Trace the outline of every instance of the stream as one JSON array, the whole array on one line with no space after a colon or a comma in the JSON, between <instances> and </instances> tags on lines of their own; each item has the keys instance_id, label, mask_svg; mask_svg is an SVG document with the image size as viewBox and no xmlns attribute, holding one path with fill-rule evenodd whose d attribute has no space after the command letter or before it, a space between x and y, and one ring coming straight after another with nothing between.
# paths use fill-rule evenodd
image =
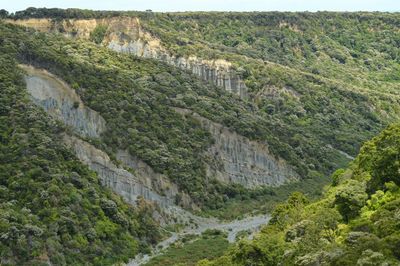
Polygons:
<instances>
[{"instance_id":1,"label":"stream","mask_svg":"<svg viewBox=\"0 0 400 266\"><path fill-rule=\"evenodd\" d=\"M223 231L228 233L227 240L231 243L235 242L236 236L239 232L249 230L251 233L249 237L250 239L255 235L253 234L260 230L261 226L267 224L270 218L270 215L260 215L256 216L248 217L240 220L236 220L229 222L220 222L214 218L206 219L202 218L197 224L197 228L188 227L183 230L179 233L173 232L171 236L161 242L152 250L152 254L139 254L126 265L129 266L136 266L141 265L147 263L151 259L159 255L172 244L181 238L186 235L199 235L209 229L215 229Z\"/></svg>"}]
</instances>

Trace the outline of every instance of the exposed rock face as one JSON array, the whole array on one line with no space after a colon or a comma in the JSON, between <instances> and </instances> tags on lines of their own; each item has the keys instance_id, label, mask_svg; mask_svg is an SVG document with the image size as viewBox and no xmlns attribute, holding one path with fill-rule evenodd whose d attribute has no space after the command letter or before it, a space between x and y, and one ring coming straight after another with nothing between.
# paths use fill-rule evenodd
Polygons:
<instances>
[{"instance_id":1,"label":"exposed rock face","mask_svg":"<svg viewBox=\"0 0 400 266\"><path fill-rule=\"evenodd\" d=\"M151 58L159 60L182 69L187 70L200 77L205 81L210 82L225 89L226 90L243 98L247 98L247 89L244 83L232 68L231 63L225 60L206 60L198 58L194 56L186 57L176 57L164 49L157 40L148 41L142 38L136 39L127 39L126 37L122 32L120 36L112 35L107 45L111 49L116 51L134 54L140 57Z\"/></svg>"},{"instance_id":2,"label":"exposed rock face","mask_svg":"<svg viewBox=\"0 0 400 266\"><path fill-rule=\"evenodd\" d=\"M249 188L253 188L263 185L277 186L289 181L298 179L298 175L281 159L275 157L269 153L267 145L250 140L231 131L219 124L204 118L189 110L176 108L178 113L191 115L200 121L204 127L211 132L215 142L207 152L213 163L208 166L208 176L219 180L225 183L238 183ZM105 153L96 149L88 143L79 143L79 140L70 140L69 144L77 154L80 159L90 166L90 168L97 172L105 184L132 202L140 195L147 199L158 202L163 205L170 205L174 203L176 195L180 194L186 207L197 208L192 204L189 196L179 192L177 186L163 175L156 173L146 164L125 151L118 151L117 158L125 167L134 169L135 175L113 164ZM27 66L23 66L27 73L26 78L27 87L34 102L41 106L53 116L71 126L82 136L97 137L105 130L105 120L96 112L84 106L78 95L66 84L46 71Z\"/></svg>"},{"instance_id":3,"label":"exposed rock face","mask_svg":"<svg viewBox=\"0 0 400 266\"><path fill-rule=\"evenodd\" d=\"M145 199L157 202L160 206L165 207L174 205L173 199L161 196L154 192L145 182L148 180L142 180L123 168L119 168L112 162L107 154L88 143L76 137L65 135L64 140L65 144L74 151L78 158L91 169L98 173L99 176L103 185L110 187L113 191L122 196L130 203L134 204L139 196L143 196Z\"/></svg>"},{"instance_id":4,"label":"exposed rock face","mask_svg":"<svg viewBox=\"0 0 400 266\"><path fill-rule=\"evenodd\" d=\"M112 162L107 154L88 143L76 137L65 135L63 139L66 145L73 150L79 159L91 169L98 173L103 185L108 186L118 194L122 196L129 202L134 204L138 196L141 196L148 200L154 201L163 207L174 206L175 197L179 192L177 186L169 181L165 176L156 173L146 164L123 151L119 151L117 155L118 159L127 167L137 171L135 175L121 167L118 167ZM98 137L105 129L105 121L100 115L89 108L85 107L78 95L69 86L53 75L44 70L37 69L31 66L20 65L28 73L25 77L28 91L32 99L37 105L41 106L51 115L69 125L78 133L83 136ZM197 206L191 205L190 199L187 195L182 194L185 203L189 207L195 208ZM77 102L79 107L75 106Z\"/></svg>"},{"instance_id":5,"label":"exposed rock face","mask_svg":"<svg viewBox=\"0 0 400 266\"><path fill-rule=\"evenodd\" d=\"M193 116L201 122L204 128L210 131L215 141L208 151L209 155L215 163L208 168L208 175L212 177L214 176L219 180L225 183L238 183L248 188L253 188L264 185L273 186L278 186L291 181L297 180L299 176L284 160L275 157L269 152L266 144L250 140L229 130L220 124L211 121L188 109L175 108L176 111L182 114Z\"/></svg>"},{"instance_id":6,"label":"exposed rock face","mask_svg":"<svg viewBox=\"0 0 400 266\"><path fill-rule=\"evenodd\" d=\"M147 187L150 187L154 190L159 194L164 196L172 201L175 199L177 194L180 194L181 198L181 202L185 207L189 207L193 209L199 208L193 204L190 197L186 194L182 192L179 192L177 185L171 182L166 176L161 174L154 171L151 167L141 160L133 156L127 151L119 150L116 154L117 159L126 167L133 169Z\"/></svg>"},{"instance_id":7,"label":"exposed rock face","mask_svg":"<svg viewBox=\"0 0 400 266\"><path fill-rule=\"evenodd\" d=\"M107 31L102 44L115 51L134 54L140 57L156 59L191 72L206 81L221 87L234 94L238 95L243 98L247 98L247 89L245 84L241 78L233 68L231 63L225 60L206 60L198 58L194 56L184 57L178 57L173 54L162 46L161 41L142 29L138 18L122 17L124 18L90 19L85 19L81 20L73 19L67 19L59 21L53 21L49 19L8 20L8 22L35 28L35 29L46 32L58 32L63 34L68 37L74 37L86 39L90 39L90 33L99 25L107 25Z\"/></svg>"},{"instance_id":8,"label":"exposed rock face","mask_svg":"<svg viewBox=\"0 0 400 266\"><path fill-rule=\"evenodd\" d=\"M74 90L62 81L44 70L40 70L29 66L22 66L27 73L25 77L27 88L34 102L39 105L56 118L75 129L78 133L88 137L99 137L101 133L105 130L105 120L96 112L84 106L81 100Z\"/></svg>"},{"instance_id":9,"label":"exposed rock face","mask_svg":"<svg viewBox=\"0 0 400 266\"><path fill-rule=\"evenodd\" d=\"M151 58L159 60L182 69L187 70L198 76L204 80L212 83L223 88L232 93L238 95L243 98L247 97L247 89L240 77L232 68L231 63L225 60L206 60L198 58L194 56L184 57L177 57L163 47L160 40L154 37L148 33L142 30L139 20L135 18L126 18L122 26L120 21L110 23L103 44L116 51L134 54L140 57Z\"/></svg>"},{"instance_id":10,"label":"exposed rock face","mask_svg":"<svg viewBox=\"0 0 400 266\"><path fill-rule=\"evenodd\" d=\"M216 142L207 151L213 163L208 166L208 177L214 177L225 183L238 183L249 188L253 188L263 185L277 186L289 181L298 179L298 175L282 160L271 155L266 144L252 141L229 130L225 127L202 117L189 110L175 108L178 113L191 115L200 121L205 129L210 131ZM65 141L75 152L78 158L99 174L104 185L108 186L121 195L129 202L134 203L139 195L147 199L156 202L162 206L174 206L175 197L179 192L177 186L166 177L153 171L148 165L124 151L119 151L116 158L125 166L135 170L134 174L112 163L107 154L78 138L65 136ZM22 66L27 73L26 78L27 88L31 95L34 102L42 107L53 116L75 129L81 135L91 137L99 137L106 127L105 120L96 112L85 106L75 91L62 81L46 71L27 66ZM179 193L186 207L196 208L186 194ZM187 61L177 60L183 65L188 65ZM95 23L87 30L80 33L89 32Z\"/></svg>"}]
</instances>

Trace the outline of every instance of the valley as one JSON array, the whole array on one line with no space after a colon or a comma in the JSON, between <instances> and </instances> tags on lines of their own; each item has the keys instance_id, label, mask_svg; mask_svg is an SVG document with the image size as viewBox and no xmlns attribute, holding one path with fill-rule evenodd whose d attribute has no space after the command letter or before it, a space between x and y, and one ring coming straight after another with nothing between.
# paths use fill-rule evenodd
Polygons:
<instances>
[{"instance_id":1,"label":"valley","mask_svg":"<svg viewBox=\"0 0 400 266\"><path fill-rule=\"evenodd\" d=\"M155 174L145 163L131 158L128 152L120 151L117 156L124 168L116 166L111 160L107 154L84 140L86 137L99 138L98 132L104 132L106 126L104 118L89 108L85 107L78 95L64 82L46 71L25 65L19 65L26 73L25 80L32 99L36 104L44 108L49 114L72 128L78 135L76 136L66 134L62 137L64 144L76 153L77 158L98 174L104 186L109 187L128 202L135 205L138 197L154 202L161 208L160 215L160 222L171 223L162 215L168 215L168 219L174 219L177 224L188 224L177 232L171 232L171 236L159 243L150 255L140 254L126 265L140 265L144 264L183 237L187 235L199 235L208 230L219 230L226 233L228 242L233 243L238 233L243 231L251 232L251 236L270 220L268 215L259 215L238 220L227 223L214 218L205 218L196 216L175 205L174 197L179 191L164 176ZM189 110L175 109L178 113L187 114ZM246 158L233 158L241 163L246 162ZM220 131L221 125L213 125L215 131ZM161 196L159 191L165 194L167 188L169 196ZM162 184L161 188L152 186L156 183ZM212 123L206 119L201 118L204 123ZM125 169L134 171L136 175L134 175ZM252 144L254 149L260 145ZM257 153L249 152L254 155L257 159ZM151 173L143 175L146 170ZM239 142L245 144L249 140ZM273 170L273 174L281 172ZM141 164L141 169L137 166ZM251 175L246 175L247 179ZM265 159L264 163L269 161Z\"/></svg>"},{"instance_id":2,"label":"valley","mask_svg":"<svg viewBox=\"0 0 400 266\"><path fill-rule=\"evenodd\" d=\"M399 12L206 12L98 11L78 9L29 8L13 13L0 11L0 265L195 265L199 266L242 265L397 265L400 227L399 213L400 117L400 51Z\"/></svg>"},{"instance_id":3,"label":"valley","mask_svg":"<svg viewBox=\"0 0 400 266\"><path fill-rule=\"evenodd\" d=\"M159 243L155 249L153 250L151 255L147 255L139 254L134 260L130 261L127 265L131 266L142 265L148 262L153 258L158 256L170 246L176 242L180 239L188 235L200 235L208 230L218 230L227 233L227 239L229 243L234 243L239 232L244 232L249 233L248 239L252 239L253 235L259 231L261 227L267 223L269 219L269 215L257 215L259 216L248 217L240 220L236 220L231 222L220 222L214 219L201 220L196 223L188 228L184 228L181 232L177 233L172 233L171 236Z\"/></svg>"}]
</instances>

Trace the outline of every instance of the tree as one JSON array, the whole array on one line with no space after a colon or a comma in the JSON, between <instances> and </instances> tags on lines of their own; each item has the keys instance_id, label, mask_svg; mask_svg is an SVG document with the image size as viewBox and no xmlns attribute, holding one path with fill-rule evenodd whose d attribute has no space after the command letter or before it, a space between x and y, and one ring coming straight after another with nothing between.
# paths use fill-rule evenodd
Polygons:
<instances>
[{"instance_id":1,"label":"tree","mask_svg":"<svg viewBox=\"0 0 400 266\"><path fill-rule=\"evenodd\" d=\"M9 13L7 10L1 9L0 12L0 19L3 19L8 17Z\"/></svg>"},{"instance_id":2,"label":"tree","mask_svg":"<svg viewBox=\"0 0 400 266\"><path fill-rule=\"evenodd\" d=\"M90 40L91 40L97 44L101 44L105 36L107 30L107 26L103 25L97 25L94 30L90 34Z\"/></svg>"},{"instance_id":3,"label":"tree","mask_svg":"<svg viewBox=\"0 0 400 266\"><path fill-rule=\"evenodd\" d=\"M343 217L346 222L355 217L359 214L360 209L364 206L365 203L368 198L366 191L366 187L365 183L359 181L353 180L348 180L344 185L339 188L335 196L335 205L337 206L338 210Z\"/></svg>"}]
</instances>

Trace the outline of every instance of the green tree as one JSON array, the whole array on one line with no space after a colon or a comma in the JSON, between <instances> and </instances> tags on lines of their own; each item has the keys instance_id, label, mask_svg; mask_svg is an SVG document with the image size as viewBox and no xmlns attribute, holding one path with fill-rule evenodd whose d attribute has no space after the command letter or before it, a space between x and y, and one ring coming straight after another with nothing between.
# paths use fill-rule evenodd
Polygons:
<instances>
[{"instance_id":1,"label":"green tree","mask_svg":"<svg viewBox=\"0 0 400 266\"><path fill-rule=\"evenodd\" d=\"M355 180L349 180L342 185L344 186L339 187L336 193L335 198L335 202L334 202L345 221L349 221L352 218L356 217L368 198L368 194L366 192L366 187L365 183Z\"/></svg>"},{"instance_id":2,"label":"green tree","mask_svg":"<svg viewBox=\"0 0 400 266\"><path fill-rule=\"evenodd\" d=\"M1 9L0 10L0 19L2 19L7 18L9 14L7 10Z\"/></svg>"},{"instance_id":3,"label":"green tree","mask_svg":"<svg viewBox=\"0 0 400 266\"><path fill-rule=\"evenodd\" d=\"M101 44L105 36L108 27L105 25L97 25L94 30L90 33L90 40L96 43L97 44Z\"/></svg>"}]
</instances>

